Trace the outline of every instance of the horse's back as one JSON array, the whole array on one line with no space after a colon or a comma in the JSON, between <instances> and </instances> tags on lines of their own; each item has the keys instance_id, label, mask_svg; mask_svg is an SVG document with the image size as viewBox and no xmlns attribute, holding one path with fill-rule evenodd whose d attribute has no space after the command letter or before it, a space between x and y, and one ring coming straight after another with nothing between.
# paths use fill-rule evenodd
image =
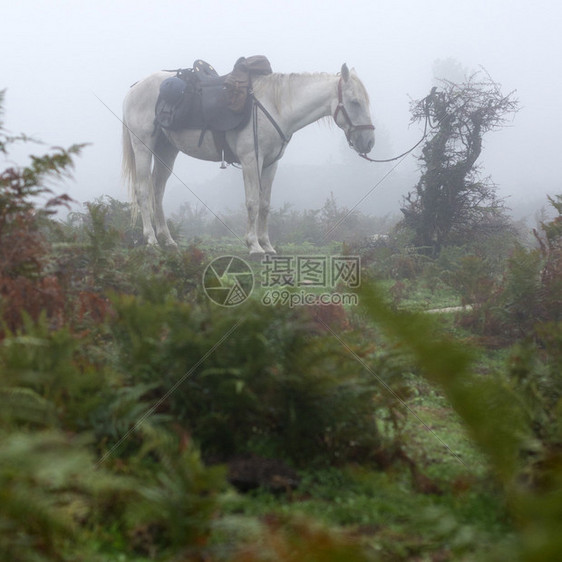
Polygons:
<instances>
[{"instance_id":1,"label":"horse's back","mask_svg":"<svg viewBox=\"0 0 562 562\"><path fill-rule=\"evenodd\" d=\"M173 75L173 73L162 71L158 71L137 82L131 86L124 100L123 109L123 117L125 125L133 130L142 129L152 131L154 126L155 105L158 98L160 86L165 79Z\"/></svg>"}]
</instances>

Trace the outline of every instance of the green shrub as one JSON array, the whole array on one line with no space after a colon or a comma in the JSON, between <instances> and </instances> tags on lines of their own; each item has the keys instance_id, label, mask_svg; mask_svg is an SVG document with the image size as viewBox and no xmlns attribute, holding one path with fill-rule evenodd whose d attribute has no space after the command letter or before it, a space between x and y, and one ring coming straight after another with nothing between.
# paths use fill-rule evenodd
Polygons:
<instances>
[{"instance_id":1,"label":"green shrub","mask_svg":"<svg viewBox=\"0 0 562 562\"><path fill-rule=\"evenodd\" d=\"M535 337L536 327L547 322L560 322L562 317L562 249L561 216L541 226L542 234L534 232L540 247L535 249L528 249L517 245L508 261L504 277L497 285L496 289L490 292L488 299L481 300L482 308L463 320L466 326L476 326L479 332L486 336L501 336L505 342L513 342L528 337ZM550 199L557 212L562 213L562 204Z\"/></svg>"},{"instance_id":2,"label":"green shrub","mask_svg":"<svg viewBox=\"0 0 562 562\"><path fill-rule=\"evenodd\" d=\"M169 551L176 553L205 547L211 532L211 524L219 507L218 494L226 488L224 467L205 468L198 452L186 433L177 437L153 428L149 425L143 425L138 432L142 435L143 447L135 458L136 470L143 477L137 490L140 497L127 510L128 535L135 550L153 557Z\"/></svg>"},{"instance_id":3,"label":"green shrub","mask_svg":"<svg viewBox=\"0 0 562 562\"><path fill-rule=\"evenodd\" d=\"M172 415L190 430L207 455L223 458L245 451L290 458L294 463L321 462L340 462L354 458L367 458L382 445L377 423L377 396L382 392L375 377L362 373L361 365L350 356L345 348L334 347L330 336L319 333L310 333L312 325L309 315L282 308L265 308L257 302L251 302L240 311L203 309L174 301L152 302L140 298L122 297L113 302L117 315L113 324L113 333L121 367L133 383L156 383L159 389L152 395L160 411ZM381 376L386 376L381 362Z\"/></svg>"}]
</instances>

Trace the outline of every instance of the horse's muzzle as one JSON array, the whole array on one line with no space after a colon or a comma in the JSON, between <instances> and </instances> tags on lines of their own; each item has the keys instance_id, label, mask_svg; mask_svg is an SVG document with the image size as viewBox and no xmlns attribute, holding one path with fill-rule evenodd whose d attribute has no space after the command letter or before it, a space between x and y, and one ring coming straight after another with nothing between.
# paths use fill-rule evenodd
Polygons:
<instances>
[{"instance_id":1,"label":"horse's muzzle","mask_svg":"<svg viewBox=\"0 0 562 562\"><path fill-rule=\"evenodd\" d=\"M374 129L366 129L358 130L354 131L351 136L352 146L358 153L362 154L366 154L370 152L373 148L375 143L375 138Z\"/></svg>"}]
</instances>

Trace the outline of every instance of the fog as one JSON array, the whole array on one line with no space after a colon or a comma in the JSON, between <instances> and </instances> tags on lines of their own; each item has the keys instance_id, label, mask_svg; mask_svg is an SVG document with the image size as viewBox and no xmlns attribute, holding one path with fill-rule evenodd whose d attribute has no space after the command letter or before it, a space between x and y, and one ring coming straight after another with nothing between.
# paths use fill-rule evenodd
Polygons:
<instances>
[{"instance_id":1,"label":"fog","mask_svg":"<svg viewBox=\"0 0 562 562\"><path fill-rule=\"evenodd\" d=\"M56 145L66 147L74 143L90 143L77 161L74 178L63 187L79 203L107 194L124 201L128 196L120 178L121 138L121 103L131 84L156 70L190 66L197 57L208 61L222 74L230 71L238 56L267 55L275 72L338 72L344 62L356 69L370 94L373 119L377 129L377 143L371 154L374 158L390 158L412 146L421 136L422 126L410 125L409 100L425 97L432 85L435 60L451 59L471 73L483 66L506 94L515 89L522 108L506 128L486 135L480 162L516 215L528 216L546 202L545 194L562 193L559 168L560 152L562 74L559 59L562 52L562 5L554 1L475 0L461 3L443 0L376 2L372 0L259 2L255 0L221 2L116 0L46 1L19 0L2 6L0 89L6 89L5 125L13 133L24 132L44 141L47 146L31 147L36 154ZM338 127L320 123L296 133L284 156L273 189L273 206L287 202L298 208L319 208L332 191L339 204L352 207L371 191L358 208L364 212L379 215L398 212L402 196L417 183L416 152L403 161L383 179L395 164L371 164L354 155ZM215 163L200 162L180 154L164 200L168 213L186 201L197 205L199 198L217 212L243 204L242 172L231 167L223 171ZM21 162L27 149L21 147L11 153L11 159Z\"/></svg>"}]
</instances>

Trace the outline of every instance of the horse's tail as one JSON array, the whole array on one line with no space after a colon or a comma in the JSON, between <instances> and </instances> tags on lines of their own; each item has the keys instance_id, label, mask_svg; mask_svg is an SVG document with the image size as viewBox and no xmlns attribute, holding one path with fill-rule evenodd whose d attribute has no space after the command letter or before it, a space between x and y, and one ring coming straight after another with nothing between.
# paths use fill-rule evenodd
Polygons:
<instances>
[{"instance_id":1,"label":"horse's tail","mask_svg":"<svg viewBox=\"0 0 562 562\"><path fill-rule=\"evenodd\" d=\"M136 221L139 209L135 190L136 180L136 161L131 139L131 132L123 121L122 138L122 175L127 187L131 204L131 219L133 223Z\"/></svg>"}]
</instances>

